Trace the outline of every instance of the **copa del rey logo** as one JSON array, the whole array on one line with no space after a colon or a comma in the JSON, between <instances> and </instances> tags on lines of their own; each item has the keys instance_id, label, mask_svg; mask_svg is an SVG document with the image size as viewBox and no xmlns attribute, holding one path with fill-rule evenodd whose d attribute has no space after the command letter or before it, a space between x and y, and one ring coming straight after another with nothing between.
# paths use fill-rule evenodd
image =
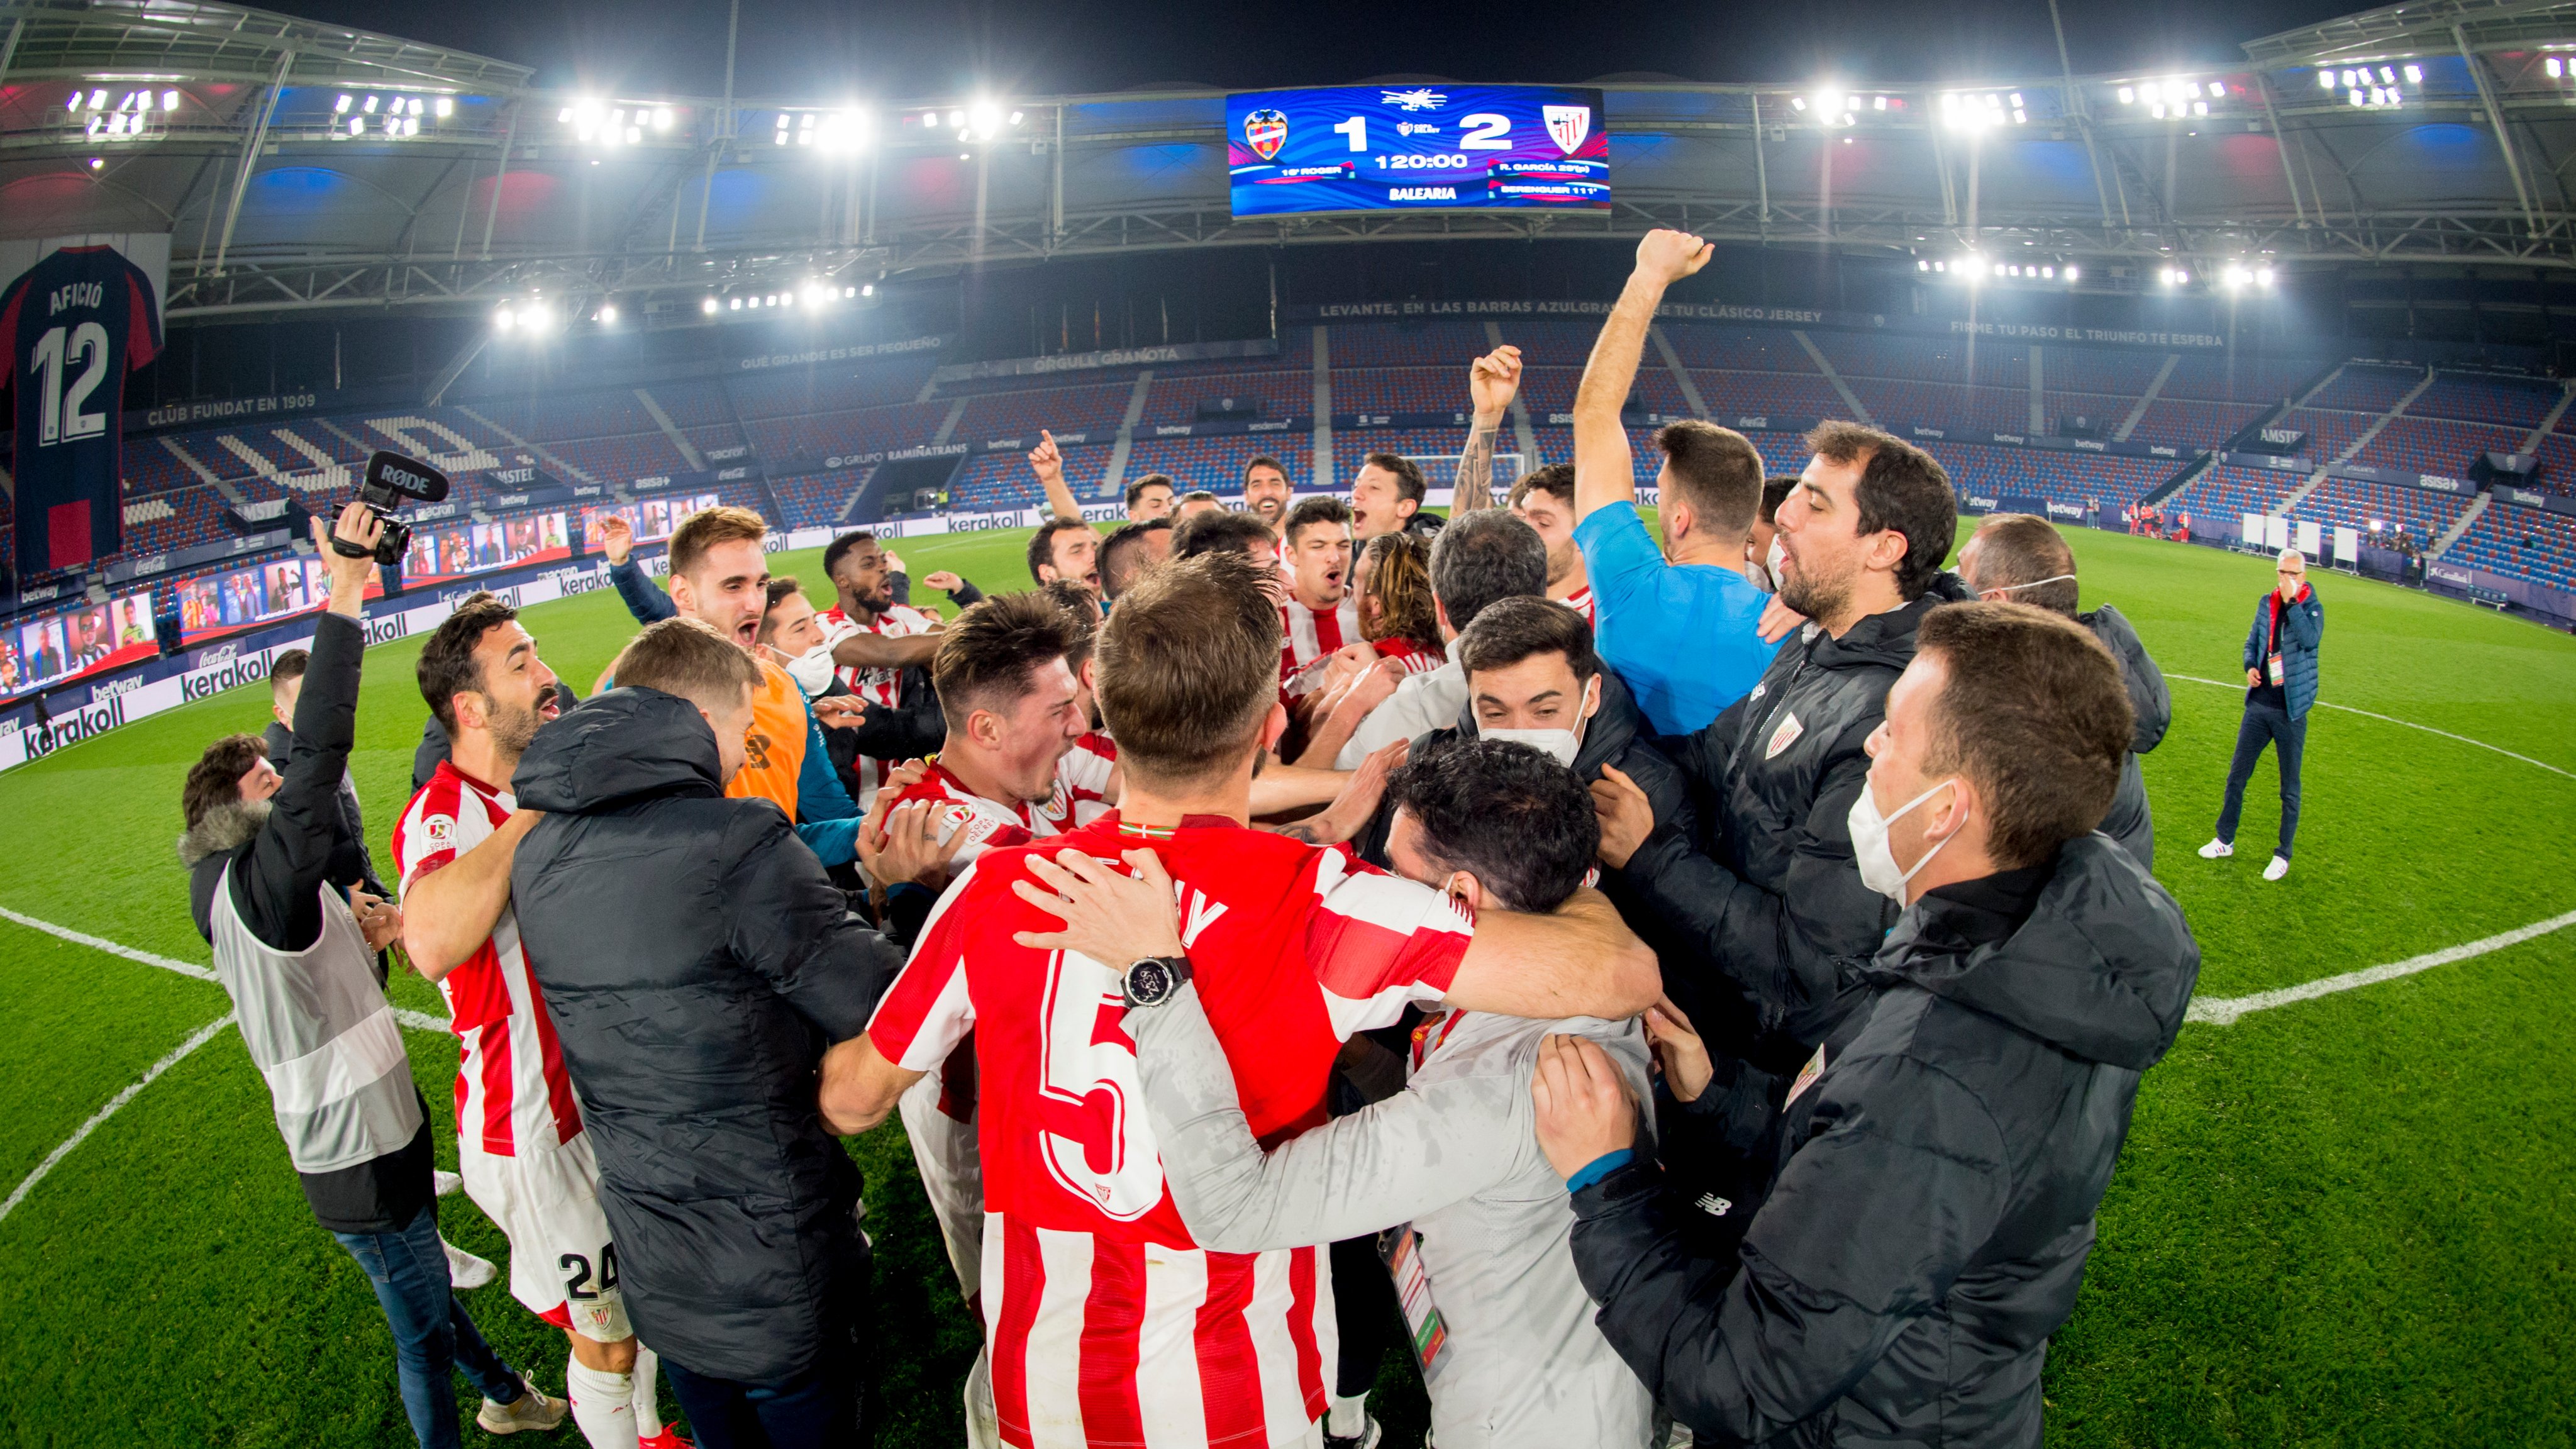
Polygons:
<instances>
[{"instance_id":1,"label":"copa del rey logo","mask_svg":"<svg viewBox=\"0 0 2576 1449\"><path fill-rule=\"evenodd\" d=\"M1542 107L1543 122L1549 134L1565 155L1571 156L1580 149L1588 137L1591 124L1591 110L1588 106L1550 104Z\"/></svg>"}]
</instances>

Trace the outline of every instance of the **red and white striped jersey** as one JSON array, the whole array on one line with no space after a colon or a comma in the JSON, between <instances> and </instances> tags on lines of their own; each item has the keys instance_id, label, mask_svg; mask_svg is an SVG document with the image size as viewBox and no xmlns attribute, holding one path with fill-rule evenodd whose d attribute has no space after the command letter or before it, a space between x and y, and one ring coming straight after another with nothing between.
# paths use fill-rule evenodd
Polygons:
<instances>
[{"instance_id":1,"label":"red and white striped jersey","mask_svg":"<svg viewBox=\"0 0 2576 1449\"><path fill-rule=\"evenodd\" d=\"M923 779L903 789L894 800L897 806L927 801L946 804L939 838L944 844L961 827L969 833L955 860L961 864L972 861L988 849L1027 844L1057 835L1108 812L1116 803L1110 793L1111 776L1117 766L1115 746L1104 732L1083 735L1059 762L1052 795L1044 802L1004 802L976 794L934 757Z\"/></svg>"},{"instance_id":2,"label":"red and white striped jersey","mask_svg":"<svg viewBox=\"0 0 2576 1449\"><path fill-rule=\"evenodd\" d=\"M1593 592L1588 584L1558 601L1567 607L1574 609L1584 617L1587 623L1598 625Z\"/></svg>"},{"instance_id":3,"label":"red and white striped jersey","mask_svg":"<svg viewBox=\"0 0 2576 1449\"><path fill-rule=\"evenodd\" d=\"M1346 590L1339 604L1329 611L1318 613L1292 596L1281 606L1284 635L1281 674L1283 681L1312 661L1362 639L1356 591Z\"/></svg>"},{"instance_id":4,"label":"red and white striped jersey","mask_svg":"<svg viewBox=\"0 0 2576 1449\"><path fill-rule=\"evenodd\" d=\"M530 974L513 912L505 905L489 938L467 959L438 980L462 1053L454 1092L459 1142L476 1143L487 1155L516 1156L522 1144L549 1148L570 1141L583 1131L578 1105L537 980ZM512 795L472 778L445 760L407 806L391 842L400 899L422 878L478 845L509 819L515 808Z\"/></svg>"},{"instance_id":5,"label":"red and white striped jersey","mask_svg":"<svg viewBox=\"0 0 2576 1449\"><path fill-rule=\"evenodd\" d=\"M844 609L837 606L817 613L816 620L826 645L834 645L857 633L872 633L890 637L906 637L926 633L940 626L938 615L903 605L893 605L871 624L861 625L852 620ZM897 668L839 666L836 672L846 687L866 703L888 707L902 704L902 670ZM898 763L862 756L854 764L861 788L857 803L862 812L868 809L890 770Z\"/></svg>"},{"instance_id":6,"label":"red and white striped jersey","mask_svg":"<svg viewBox=\"0 0 2576 1449\"><path fill-rule=\"evenodd\" d=\"M1018 947L1013 933L1058 928L1009 888L1025 876L1026 849L992 848L952 884L867 1030L879 1053L911 1070L933 1070L972 1032L986 1213L982 1295L994 1396L1004 1440L1015 1446L1222 1446L1256 1449L1300 1438L1326 1407L1324 1376L1336 1353L1331 1287L1317 1247L1232 1255L1198 1248L1167 1192L1123 1017L1118 970L1083 956ZM1443 894L1318 848L1216 817L1192 817L1170 831L1123 826L1114 812L1046 844L1109 860L1144 843L1156 849L1175 882L1198 991L1231 1063L1250 1130L1269 1143L1323 1122L1325 1079L1343 1040L1444 994L1468 948L1472 926Z\"/></svg>"},{"instance_id":7,"label":"red and white striped jersey","mask_svg":"<svg viewBox=\"0 0 2576 1449\"><path fill-rule=\"evenodd\" d=\"M1379 658L1397 660L1406 675L1425 673L1440 668L1446 661L1445 650L1427 648L1409 639L1391 637L1374 641L1373 646Z\"/></svg>"}]
</instances>

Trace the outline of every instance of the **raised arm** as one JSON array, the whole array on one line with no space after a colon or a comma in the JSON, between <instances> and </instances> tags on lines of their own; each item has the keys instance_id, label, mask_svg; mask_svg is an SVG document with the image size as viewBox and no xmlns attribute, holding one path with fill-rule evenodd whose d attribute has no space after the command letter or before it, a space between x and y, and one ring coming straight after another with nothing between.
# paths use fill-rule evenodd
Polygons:
<instances>
[{"instance_id":1,"label":"raised arm","mask_svg":"<svg viewBox=\"0 0 2576 1449\"><path fill-rule=\"evenodd\" d=\"M1082 522L1082 514L1078 503L1064 479L1061 453L1050 432L1042 430L1042 442L1026 456L1044 489L1050 511L1059 518Z\"/></svg>"},{"instance_id":2,"label":"raised arm","mask_svg":"<svg viewBox=\"0 0 2576 1449\"><path fill-rule=\"evenodd\" d=\"M1649 232L1637 248L1635 269L1602 328L1579 385L1573 409L1577 520L1611 504L1635 501L1632 451L1619 413L1632 388L1653 315L1668 285L1701 269L1713 253L1713 247L1696 236L1660 229Z\"/></svg>"},{"instance_id":3,"label":"raised arm","mask_svg":"<svg viewBox=\"0 0 2576 1449\"><path fill-rule=\"evenodd\" d=\"M1266 1153L1256 1140L1240 1107L1234 1075L1194 989L1187 985L1167 1004L1127 1010L1123 1025L1135 1044L1138 1073L1168 1187L1192 1235L1202 1247L1225 1252L1252 1252L1344 1239L1382 1230L1471 1195L1514 1173L1532 1133L1529 1094L1513 1073L1450 1079L1417 1087L1291 1139Z\"/></svg>"},{"instance_id":4,"label":"raised arm","mask_svg":"<svg viewBox=\"0 0 2576 1449\"><path fill-rule=\"evenodd\" d=\"M365 629L360 621L366 580L378 566L371 555L384 524L363 506L352 501L333 525L314 519L312 535L330 575L329 606L317 623L306 678L292 725L294 740L281 782L272 798L271 820L259 833L246 866L236 871L234 897L255 937L270 945L294 951L309 947L322 929L318 894L326 879L340 806L339 794L354 741L354 714L361 682ZM338 553L330 544L333 533L371 551L355 559Z\"/></svg>"},{"instance_id":5,"label":"raised arm","mask_svg":"<svg viewBox=\"0 0 2576 1449\"><path fill-rule=\"evenodd\" d=\"M1502 422L1521 380L1522 364L1518 347L1505 345L1471 363L1469 382L1472 409L1471 428L1456 470L1451 507L1452 516L1501 506L1493 490L1493 462Z\"/></svg>"}]
</instances>

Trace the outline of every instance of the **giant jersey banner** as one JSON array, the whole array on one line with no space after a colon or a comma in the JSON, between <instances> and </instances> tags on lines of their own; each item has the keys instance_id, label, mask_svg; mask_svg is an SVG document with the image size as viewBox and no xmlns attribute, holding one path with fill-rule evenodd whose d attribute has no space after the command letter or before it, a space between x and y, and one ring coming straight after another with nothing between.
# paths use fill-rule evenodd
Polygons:
<instances>
[{"instance_id":1,"label":"giant jersey banner","mask_svg":"<svg viewBox=\"0 0 2576 1449\"><path fill-rule=\"evenodd\" d=\"M120 250L116 236L12 244L0 260L10 279L0 290L0 339L10 350L0 362L0 383L14 383L15 568L21 580L77 568L122 551L122 394L127 373L150 362L162 348L160 281ZM166 273L167 236L153 238L162 269Z\"/></svg>"}]
</instances>

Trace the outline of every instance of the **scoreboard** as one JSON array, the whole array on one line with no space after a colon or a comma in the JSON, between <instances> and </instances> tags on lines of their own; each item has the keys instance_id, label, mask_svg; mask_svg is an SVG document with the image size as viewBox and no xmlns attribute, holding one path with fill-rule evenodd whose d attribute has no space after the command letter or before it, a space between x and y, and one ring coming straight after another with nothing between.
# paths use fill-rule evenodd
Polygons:
<instances>
[{"instance_id":1,"label":"scoreboard","mask_svg":"<svg viewBox=\"0 0 2576 1449\"><path fill-rule=\"evenodd\" d=\"M1601 91L1583 88L1425 85L1344 87L1237 93L1227 99L1231 211L1237 217L1300 213L1405 210L1543 209L1605 212L1609 209L1608 146Z\"/></svg>"}]
</instances>

